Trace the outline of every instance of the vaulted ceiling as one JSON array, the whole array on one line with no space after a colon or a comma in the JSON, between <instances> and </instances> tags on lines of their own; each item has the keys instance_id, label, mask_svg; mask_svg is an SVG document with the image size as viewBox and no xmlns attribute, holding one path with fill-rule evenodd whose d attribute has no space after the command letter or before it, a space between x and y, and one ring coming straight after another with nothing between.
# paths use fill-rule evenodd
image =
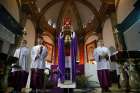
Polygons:
<instances>
[{"instance_id":1,"label":"vaulted ceiling","mask_svg":"<svg viewBox=\"0 0 140 93\"><path fill-rule=\"evenodd\" d=\"M60 31L62 25L63 19L66 16L68 16L72 18L72 24L74 28L74 30L81 34L81 33L90 32L96 32L97 28L101 27L101 25L105 18L105 15L109 12L107 11L111 12L114 11L115 7L115 0L22 0L22 9L24 13L25 11L28 16L29 14L31 18L35 23L36 25L42 29L47 29L46 31L52 30L53 31Z\"/></svg>"}]
</instances>

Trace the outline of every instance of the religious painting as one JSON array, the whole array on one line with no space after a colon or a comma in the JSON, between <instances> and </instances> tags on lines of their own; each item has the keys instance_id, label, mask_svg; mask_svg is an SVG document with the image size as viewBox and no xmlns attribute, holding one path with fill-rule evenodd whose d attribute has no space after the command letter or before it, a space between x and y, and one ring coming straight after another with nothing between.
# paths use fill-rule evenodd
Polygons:
<instances>
[{"instance_id":1,"label":"religious painting","mask_svg":"<svg viewBox=\"0 0 140 93\"><path fill-rule=\"evenodd\" d=\"M48 51L48 54L46 58L46 60L48 63L52 63L53 52L54 46L51 44L47 42L46 42L43 44L47 47Z\"/></svg>"},{"instance_id":2,"label":"religious painting","mask_svg":"<svg viewBox=\"0 0 140 93\"><path fill-rule=\"evenodd\" d=\"M94 64L94 50L96 47L96 41L95 40L87 44L86 45L86 51L87 59L87 63L92 64Z\"/></svg>"}]
</instances>

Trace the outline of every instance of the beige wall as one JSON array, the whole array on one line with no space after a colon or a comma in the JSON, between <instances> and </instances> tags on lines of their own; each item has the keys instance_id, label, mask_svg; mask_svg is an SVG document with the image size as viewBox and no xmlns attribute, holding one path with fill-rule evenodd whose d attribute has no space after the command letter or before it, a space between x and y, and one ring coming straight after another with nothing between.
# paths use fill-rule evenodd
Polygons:
<instances>
[{"instance_id":1,"label":"beige wall","mask_svg":"<svg viewBox=\"0 0 140 93\"><path fill-rule=\"evenodd\" d=\"M102 34L103 32L103 39L105 46L109 47L113 46L115 49L115 40L114 39L112 26L111 21L110 19L107 19L104 24L103 30Z\"/></svg>"},{"instance_id":2,"label":"beige wall","mask_svg":"<svg viewBox=\"0 0 140 93\"><path fill-rule=\"evenodd\" d=\"M2 4L8 11L16 20L17 21L19 22L19 15L18 6L16 0L0 0L0 4Z\"/></svg>"},{"instance_id":3,"label":"beige wall","mask_svg":"<svg viewBox=\"0 0 140 93\"><path fill-rule=\"evenodd\" d=\"M28 18L25 25L25 28L24 28L27 34L28 35L24 35L24 39L27 40L28 44L26 45L31 48L32 47L34 46L35 42L35 29L33 24Z\"/></svg>"},{"instance_id":4,"label":"beige wall","mask_svg":"<svg viewBox=\"0 0 140 93\"><path fill-rule=\"evenodd\" d=\"M135 0L120 0L119 3L117 10L117 16L118 24L122 22L134 8L133 4L137 1Z\"/></svg>"}]
</instances>

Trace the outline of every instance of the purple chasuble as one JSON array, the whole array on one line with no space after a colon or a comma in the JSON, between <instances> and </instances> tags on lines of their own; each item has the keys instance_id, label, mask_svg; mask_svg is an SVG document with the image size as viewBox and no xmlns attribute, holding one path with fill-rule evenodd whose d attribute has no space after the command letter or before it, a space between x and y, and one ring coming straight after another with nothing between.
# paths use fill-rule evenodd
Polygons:
<instances>
[{"instance_id":1,"label":"purple chasuble","mask_svg":"<svg viewBox=\"0 0 140 93\"><path fill-rule=\"evenodd\" d=\"M76 79L76 64L77 50L77 39L76 34L74 38L72 38L71 45L71 52L72 66L72 81L74 82Z\"/></svg>"},{"instance_id":2,"label":"purple chasuble","mask_svg":"<svg viewBox=\"0 0 140 93\"><path fill-rule=\"evenodd\" d=\"M64 75L65 69L65 61L64 48L64 37L59 36L58 39L58 65L59 71L60 75L59 73L60 77L60 81L63 82L64 82L65 78L64 79L65 75L64 77L65 73Z\"/></svg>"}]
</instances>

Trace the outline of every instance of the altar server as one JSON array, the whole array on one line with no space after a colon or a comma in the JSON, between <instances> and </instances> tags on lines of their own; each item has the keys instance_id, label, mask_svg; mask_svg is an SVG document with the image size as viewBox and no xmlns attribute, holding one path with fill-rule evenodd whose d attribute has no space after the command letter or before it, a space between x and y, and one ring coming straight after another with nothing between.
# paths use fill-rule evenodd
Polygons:
<instances>
[{"instance_id":1,"label":"altar server","mask_svg":"<svg viewBox=\"0 0 140 93\"><path fill-rule=\"evenodd\" d=\"M31 53L31 74L30 87L31 87L33 92L37 92L36 91L43 88L44 86L44 75L45 63L45 59L47 55L47 49L43 44L43 37L39 37L37 41L37 45L32 48Z\"/></svg>"},{"instance_id":2,"label":"altar server","mask_svg":"<svg viewBox=\"0 0 140 93\"><path fill-rule=\"evenodd\" d=\"M111 82L110 77L110 70L109 72L110 68L110 61L109 63L110 59L110 52L108 48L104 46L104 44L102 40L100 40L97 45L97 47L94 51L94 56L95 60L97 63L97 70L98 78L100 83L101 89L102 87L102 92L105 92L110 91L109 88L111 85L111 84L110 80Z\"/></svg>"},{"instance_id":3,"label":"altar server","mask_svg":"<svg viewBox=\"0 0 140 93\"><path fill-rule=\"evenodd\" d=\"M12 83L11 86L14 87L14 91L18 92L17 93L21 91L22 88L25 88L27 81L29 69L28 64L29 66L29 55L30 57L29 52L29 48L25 45L27 45L27 41L25 40L24 39L21 43L21 46L17 49L16 50L14 54L14 57L20 58L19 59L17 63L18 64L12 64L12 71L11 76L12 80L10 82Z\"/></svg>"}]
</instances>

